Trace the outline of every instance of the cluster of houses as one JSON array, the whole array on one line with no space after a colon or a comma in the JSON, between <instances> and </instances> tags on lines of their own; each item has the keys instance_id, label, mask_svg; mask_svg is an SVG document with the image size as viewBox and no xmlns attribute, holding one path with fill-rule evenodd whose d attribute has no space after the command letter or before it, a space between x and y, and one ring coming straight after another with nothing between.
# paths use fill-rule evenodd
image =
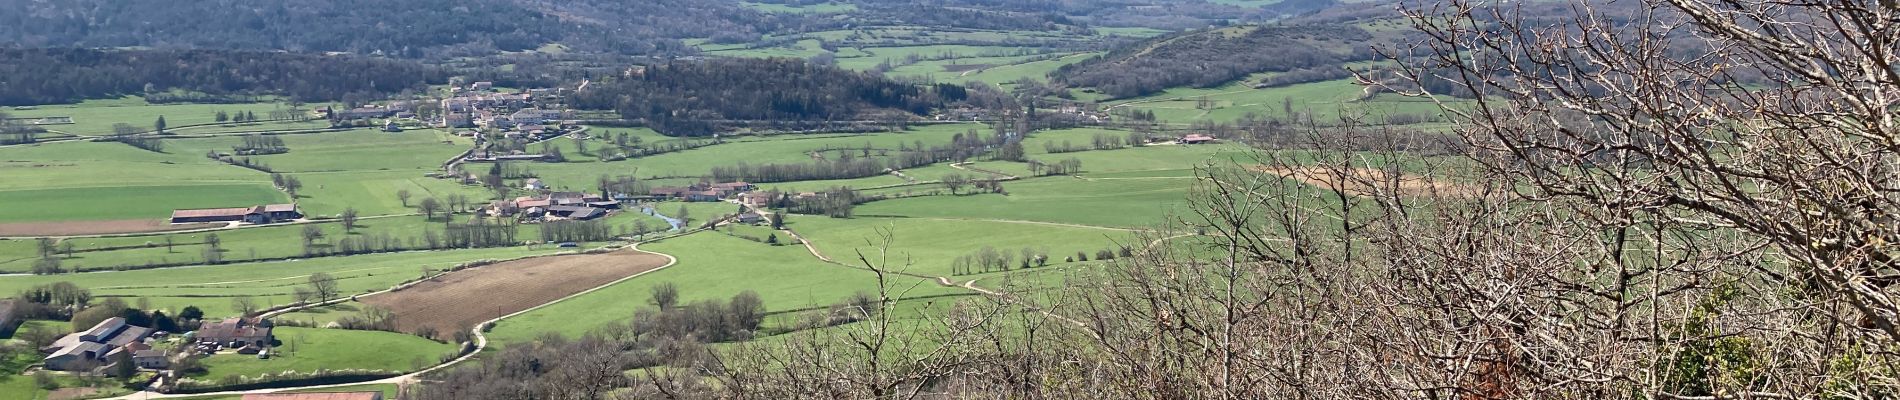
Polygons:
<instances>
[{"instance_id":1,"label":"cluster of houses","mask_svg":"<svg viewBox=\"0 0 1900 400\"><path fill-rule=\"evenodd\" d=\"M577 192L552 192L542 195L524 196L509 200L492 202L485 210L487 215L495 217L513 217L525 222L567 220L591 220L603 217L620 208L620 202L597 195Z\"/></svg>"},{"instance_id":2,"label":"cluster of houses","mask_svg":"<svg viewBox=\"0 0 1900 400\"><path fill-rule=\"evenodd\" d=\"M169 368L172 360L167 351L153 347L169 333L150 328L131 325L123 317L115 317L103 321L84 331L69 334L40 349L47 354L43 360L44 369L63 371L84 371L113 367L119 360L128 359L140 368L153 369ZM213 323L207 323L197 331L189 334L189 340L200 352L213 353L224 348L237 349L240 354L258 354L272 345L271 326L268 320L232 318Z\"/></svg>"},{"instance_id":3,"label":"cluster of houses","mask_svg":"<svg viewBox=\"0 0 1900 400\"><path fill-rule=\"evenodd\" d=\"M176 224L185 223L240 222L255 224L263 224L292 221L303 217L293 202L292 204L271 204L248 207L197 209L179 209L172 212L170 223Z\"/></svg>"},{"instance_id":4,"label":"cluster of houses","mask_svg":"<svg viewBox=\"0 0 1900 400\"><path fill-rule=\"evenodd\" d=\"M322 107L315 110L319 115L333 122L338 122L390 118L415 118L416 103L412 101L394 101L383 105L367 105L360 107L344 109L339 109L329 106Z\"/></svg>"},{"instance_id":5,"label":"cluster of houses","mask_svg":"<svg viewBox=\"0 0 1900 400\"><path fill-rule=\"evenodd\" d=\"M465 128L486 127L527 134L539 130L545 130L547 125L556 124L566 116L562 110L536 108L541 99L558 98L559 92L554 89L535 89L513 93L495 93L492 82L475 82L465 89L459 88L454 96L441 100L442 126L450 128Z\"/></svg>"},{"instance_id":6,"label":"cluster of houses","mask_svg":"<svg viewBox=\"0 0 1900 400\"><path fill-rule=\"evenodd\" d=\"M686 187L663 187L650 189L649 194L657 198L674 199L691 202L705 202L720 201L728 197L748 192L754 189L754 186L746 182L708 183L703 182Z\"/></svg>"}]
</instances>

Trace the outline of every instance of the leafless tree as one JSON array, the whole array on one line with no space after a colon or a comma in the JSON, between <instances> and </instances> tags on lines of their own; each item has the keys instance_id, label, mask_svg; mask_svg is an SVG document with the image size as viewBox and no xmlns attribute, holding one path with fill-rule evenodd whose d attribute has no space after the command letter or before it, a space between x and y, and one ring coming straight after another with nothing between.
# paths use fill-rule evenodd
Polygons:
<instances>
[{"instance_id":1,"label":"leafless tree","mask_svg":"<svg viewBox=\"0 0 1900 400\"><path fill-rule=\"evenodd\" d=\"M308 276L310 289L316 296L317 300L322 301L326 301L336 297L339 293L337 285L337 278L327 273L319 272Z\"/></svg>"}]
</instances>

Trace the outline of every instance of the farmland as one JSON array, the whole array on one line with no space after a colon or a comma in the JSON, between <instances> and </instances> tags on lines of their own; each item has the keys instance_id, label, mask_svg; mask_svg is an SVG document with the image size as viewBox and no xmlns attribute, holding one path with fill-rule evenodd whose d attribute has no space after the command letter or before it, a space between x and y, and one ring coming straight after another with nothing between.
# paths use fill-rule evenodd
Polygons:
<instances>
[{"instance_id":1,"label":"farmland","mask_svg":"<svg viewBox=\"0 0 1900 400\"><path fill-rule=\"evenodd\" d=\"M631 250L622 250L608 253L534 258L507 262L449 273L397 291L364 297L358 300L366 304L387 309L396 317L398 331L417 332L424 328L438 333L446 340L452 332L466 330L481 322L520 311L633 275L664 266L669 261L663 256Z\"/></svg>"},{"instance_id":2,"label":"farmland","mask_svg":"<svg viewBox=\"0 0 1900 400\"><path fill-rule=\"evenodd\" d=\"M314 328L280 327L273 332L281 343L278 353L265 360L253 355L221 354L211 356L203 360L209 372L191 379L215 382L231 377L256 377L260 375L287 372L307 372L344 369L402 372L434 365L441 357L455 353L455 346L401 333Z\"/></svg>"},{"instance_id":3,"label":"farmland","mask_svg":"<svg viewBox=\"0 0 1900 400\"><path fill-rule=\"evenodd\" d=\"M212 320L283 307L272 356L212 354L192 380L229 384L290 372L359 369L398 373L434 365L457 349L461 331L504 315L485 335L492 345L478 359L555 334L570 337L623 328L645 309L656 286L676 286L682 306L755 292L766 315L756 334L768 341L826 327L810 320L884 288L899 298L882 311L916 322L970 304L983 304L994 289L1029 296L1127 255L1139 235L1185 209L1197 166L1248 160L1252 150L1240 143L1085 149L1098 136L1128 138L1132 132L1104 127L1032 130L1018 134L989 123L914 120L898 131L792 133L749 127L711 137L674 137L624 121L597 121L579 133L503 150L562 154L559 160L490 162L476 159L446 172L444 163L474 147L510 139L484 126L481 141L410 120L399 133L367 128L329 128L325 122L214 123L217 110L283 114L289 104L162 105L128 98L14 110L14 116L73 116L48 137L109 135L118 122L145 128L163 114L175 135L154 136L160 147L151 151L127 143L66 140L0 148L0 227L0 277L0 294L64 282L88 290L95 303L109 299L174 315L191 306ZM686 40L710 57L798 57L905 80L994 86L1006 91L1039 87L1060 68L1108 53L1093 43L1163 33L1142 27L1020 31L899 25L797 33L752 44ZM865 196L843 217L740 206L735 195L714 203L646 199L646 188L689 185L712 180L714 170L773 164L822 167L856 159L894 160L905 152L955 144L972 153L893 171L856 171L845 178L756 182L759 190L794 194L853 188ZM1097 105L1108 112L1155 111L1160 122L1224 121L1292 99L1318 106L1355 103L1350 83L1325 82L1260 91L1241 88L1184 89ZM556 190L600 194L602 177L639 181L620 211L593 221L607 236L558 246L540 237L547 224L475 213L474 208ZM172 225L161 222L173 209L247 206L294 202L305 219L286 224ZM475 221L512 224L513 237L484 247L424 250L421 244L457 224ZM688 229L749 210L779 215L784 227L731 222L701 230L631 235L635 226L664 227L661 216L688 217ZM746 3L747 8L778 15L822 15L859 12L851 3L788 4ZM219 158L259 138L239 133L278 130L269 136L287 151ZM391 331L343 330L344 323L388 311ZM1021 141L1022 157L998 158L991 144L969 144L992 138ZM319 277L327 277L335 304L306 306ZM983 181L990 189L952 190L941 181L957 176ZM652 152L625 158L608 149L629 140ZM574 49L554 42L522 51L553 57ZM506 170L499 185L460 178ZM365 242L384 243L388 248L361 255L346 249ZM424 215L422 201L467 201ZM1043 164L1080 163L1075 170L1045 176ZM863 268L859 255L880 260L884 275ZM619 118L612 110L580 110L589 118ZM47 261L57 261L56 274L41 270ZM523 188L530 176L546 189ZM877 257L888 234L888 258ZM345 227L346 210L358 217Z\"/></svg>"}]
</instances>

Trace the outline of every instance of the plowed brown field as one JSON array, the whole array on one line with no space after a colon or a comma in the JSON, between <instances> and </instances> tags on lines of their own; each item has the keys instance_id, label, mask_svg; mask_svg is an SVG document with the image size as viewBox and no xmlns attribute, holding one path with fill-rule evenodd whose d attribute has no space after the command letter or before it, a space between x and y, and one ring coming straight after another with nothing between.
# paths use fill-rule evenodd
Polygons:
<instances>
[{"instance_id":1,"label":"plowed brown field","mask_svg":"<svg viewBox=\"0 0 1900 400\"><path fill-rule=\"evenodd\" d=\"M397 327L404 332L415 332L422 327L434 328L439 339L448 339L456 332L469 329L482 322L547 303L642 272L664 266L669 261L665 256L628 249L608 253L530 258L452 272L398 291L388 292L360 298L363 303L387 308L396 316Z\"/></svg>"}]
</instances>

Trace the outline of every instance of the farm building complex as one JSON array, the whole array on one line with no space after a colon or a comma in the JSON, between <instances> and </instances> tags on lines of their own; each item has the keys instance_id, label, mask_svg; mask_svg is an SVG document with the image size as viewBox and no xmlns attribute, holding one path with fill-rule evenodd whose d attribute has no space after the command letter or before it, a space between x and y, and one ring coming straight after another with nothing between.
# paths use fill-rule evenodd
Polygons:
<instances>
[{"instance_id":1,"label":"farm building complex","mask_svg":"<svg viewBox=\"0 0 1900 400\"><path fill-rule=\"evenodd\" d=\"M170 223L240 222L262 224L289 221L302 218L302 214L298 210L295 204L270 204L248 207L200 209L186 209L174 210L170 219Z\"/></svg>"},{"instance_id":2,"label":"farm building complex","mask_svg":"<svg viewBox=\"0 0 1900 400\"><path fill-rule=\"evenodd\" d=\"M68 334L40 350L51 352L44 360L45 368L52 370L76 371L109 365L120 353L152 350L146 340L154 331L150 328L129 325L124 318L114 317L101 322L85 331Z\"/></svg>"}]
</instances>

